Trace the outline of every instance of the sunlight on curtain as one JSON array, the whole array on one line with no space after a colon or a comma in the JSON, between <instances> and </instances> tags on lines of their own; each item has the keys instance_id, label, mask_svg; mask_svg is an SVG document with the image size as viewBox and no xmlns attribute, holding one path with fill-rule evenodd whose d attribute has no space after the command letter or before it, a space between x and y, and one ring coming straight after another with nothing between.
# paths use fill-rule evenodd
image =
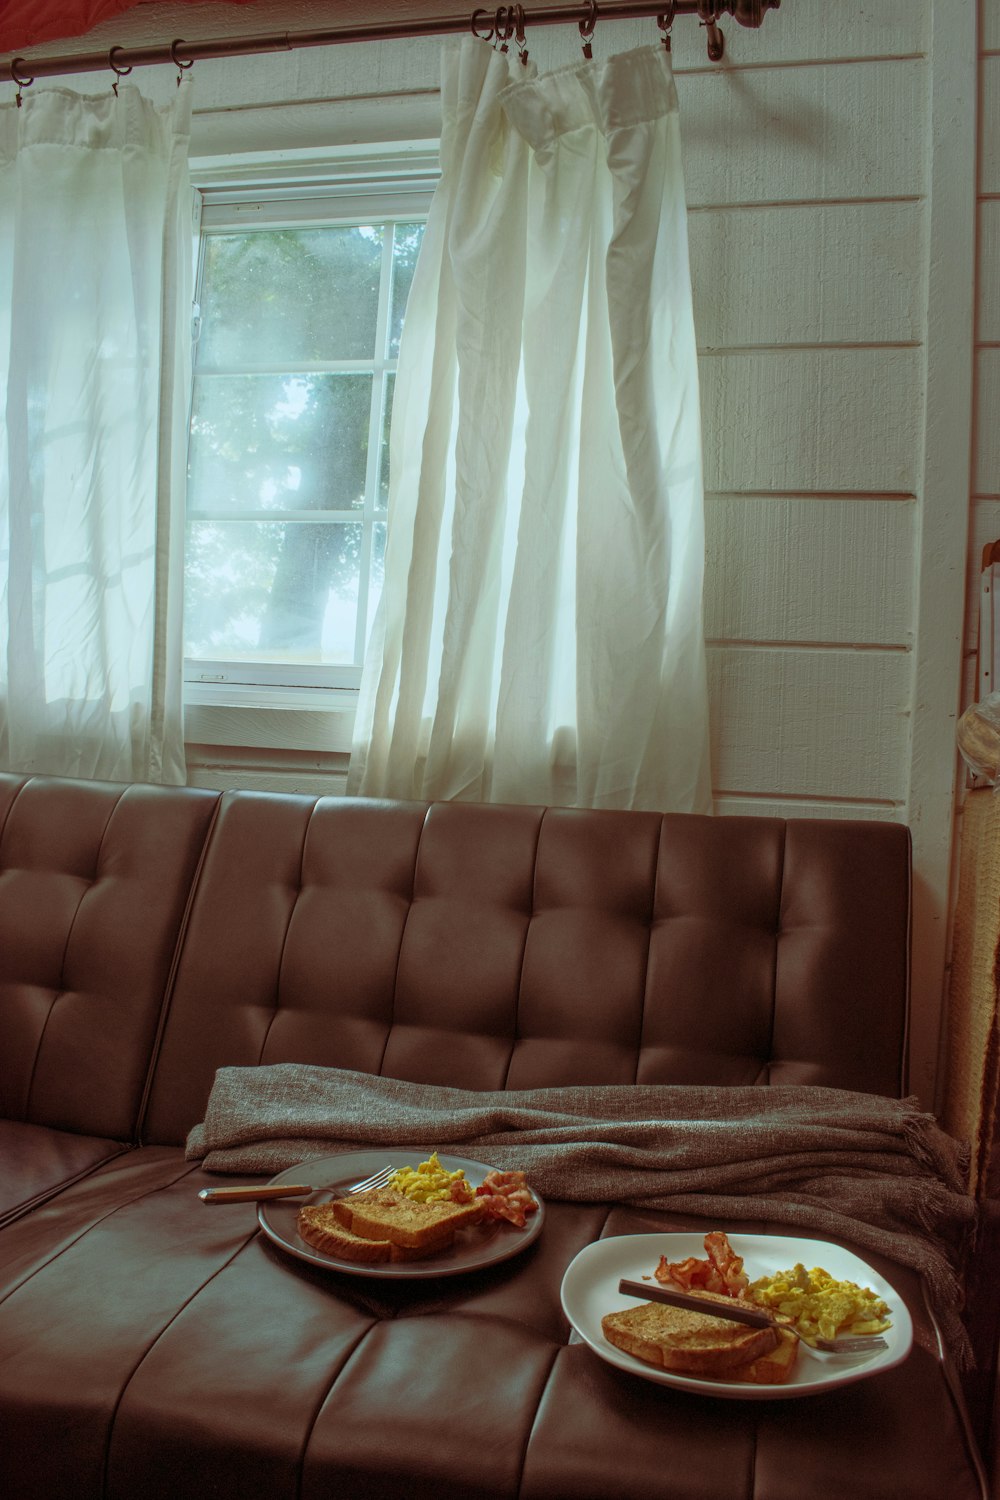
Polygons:
<instances>
[{"instance_id":1,"label":"sunlight on curtain","mask_svg":"<svg viewBox=\"0 0 1000 1500\"><path fill-rule=\"evenodd\" d=\"M171 107L156 108L128 85L115 96L84 97L61 88L30 90L21 108L0 108L0 400L5 419L0 429L0 765L7 769L119 780L184 782L179 581L183 571L183 507L191 294L191 218L187 166L191 87L185 83Z\"/></svg>"},{"instance_id":2,"label":"sunlight on curtain","mask_svg":"<svg viewBox=\"0 0 1000 1500\"><path fill-rule=\"evenodd\" d=\"M702 624L703 504L699 401L676 95L668 57L656 46L522 80L518 65L472 37L445 45L441 173L408 303L393 406L386 582L366 661L348 789L361 794L688 811L710 811L707 695Z\"/></svg>"}]
</instances>

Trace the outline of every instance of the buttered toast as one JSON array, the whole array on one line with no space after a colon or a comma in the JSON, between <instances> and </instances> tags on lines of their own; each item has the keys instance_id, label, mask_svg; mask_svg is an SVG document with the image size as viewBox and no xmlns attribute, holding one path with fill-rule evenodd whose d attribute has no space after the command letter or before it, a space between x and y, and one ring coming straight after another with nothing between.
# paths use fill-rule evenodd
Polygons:
<instances>
[{"instance_id":1,"label":"buttered toast","mask_svg":"<svg viewBox=\"0 0 1000 1500\"><path fill-rule=\"evenodd\" d=\"M789 1380L796 1366L799 1350L799 1341L793 1334L784 1329L777 1329L779 1342L772 1352L730 1372L725 1376L726 1380L754 1384L784 1384Z\"/></svg>"},{"instance_id":2,"label":"buttered toast","mask_svg":"<svg viewBox=\"0 0 1000 1500\"><path fill-rule=\"evenodd\" d=\"M418 1202L392 1189L375 1189L316 1205L306 1205L298 1212L297 1225L301 1237L314 1247L343 1260L369 1264L418 1260L445 1250L453 1244L457 1230L479 1222L483 1212L478 1203L456 1203L448 1201Z\"/></svg>"},{"instance_id":3,"label":"buttered toast","mask_svg":"<svg viewBox=\"0 0 1000 1500\"><path fill-rule=\"evenodd\" d=\"M399 1246L416 1249L450 1242L457 1230L479 1223L483 1215L482 1206L474 1199L466 1204L449 1201L418 1202L393 1189L379 1188L335 1200L330 1204L339 1222L358 1236L374 1239L386 1239Z\"/></svg>"},{"instance_id":4,"label":"buttered toast","mask_svg":"<svg viewBox=\"0 0 1000 1500\"><path fill-rule=\"evenodd\" d=\"M604 1316L601 1329L610 1343L646 1362L675 1373L724 1378L742 1378L736 1373L763 1358L773 1356L782 1341L775 1327L749 1327L697 1312L658 1303L644 1303Z\"/></svg>"},{"instance_id":5,"label":"buttered toast","mask_svg":"<svg viewBox=\"0 0 1000 1500\"><path fill-rule=\"evenodd\" d=\"M356 1235L335 1216L332 1203L305 1206L299 1211L297 1224L300 1235L309 1244L339 1259L366 1264L394 1263L418 1260L436 1252L442 1243L433 1239L417 1249L397 1245L385 1238L372 1239Z\"/></svg>"}]
</instances>

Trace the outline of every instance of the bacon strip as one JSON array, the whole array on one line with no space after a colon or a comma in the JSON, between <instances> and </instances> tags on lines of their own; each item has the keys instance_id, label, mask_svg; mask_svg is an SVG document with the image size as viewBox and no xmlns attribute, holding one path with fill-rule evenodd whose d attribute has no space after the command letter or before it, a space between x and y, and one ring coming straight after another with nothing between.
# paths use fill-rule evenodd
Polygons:
<instances>
[{"instance_id":1,"label":"bacon strip","mask_svg":"<svg viewBox=\"0 0 1000 1500\"><path fill-rule=\"evenodd\" d=\"M743 1260L733 1250L724 1231L712 1231L705 1236L704 1244L709 1258L701 1259L692 1256L677 1262L670 1262L662 1255L653 1275L661 1283L673 1285L685 1290L704 1290L736 1297L741 1297L749 1285L749 1279L743 1269Z\"/></svg>"},{"instance_id":2,"label":"bacon strip","mask_svg":"<svg viewBox=\"0 0 1000 1500\"><path fill-rule=\"evenodd\" d=\"M477 1191L487 1218L503 1219L520 1228L525 1227L526 1215L537 1210L537 1204L527 1186L526 1174L522 1171L507 1171L492 1170L486 1176Z\"/></svg>"}]
</instances>

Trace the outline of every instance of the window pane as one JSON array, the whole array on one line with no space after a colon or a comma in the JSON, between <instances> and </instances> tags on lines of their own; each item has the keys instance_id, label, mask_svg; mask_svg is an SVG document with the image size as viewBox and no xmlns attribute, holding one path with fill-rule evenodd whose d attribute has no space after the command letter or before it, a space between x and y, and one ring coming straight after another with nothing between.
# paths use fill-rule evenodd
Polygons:
<instances>
[{"instance_id":1,"label":"window pane","mask_svg":"<svg viewBox=\"0 0 1000 1500\"><path fill-rule=\"evenodd\" d=\"M195 382L190 451L189 502L190 510L315 509L343 510L362 507L364 500L372 379L368 374L292 374L278 375L199 376Z\"/></svg>"},{"instance_id":2,"label":"window pane","mask_svg":"<svg viewBox=\"0 0 1000 1500\"><path fill-rule=\"evenodd\" d=\"M201 290L201 333L197 347L190 440L185 605L186 654L196 662L214 663L195 678L285 684L317 680L299 668L328 667L324 682L356 686L362 649L382 593L388 492L388 437L394 390L394 361L423 231L422 222L277 228L242 224L205 231Z\"/></svg>"},{"instance_id":3,"label":"window pane","mask_svg":"<svg viewBox=\"0 0 1000 1500\"><path fill-rule=\"evenodd\" d=\"M395 381L395 375L391 373L385 376L384 407L379 462L379 506L386 508L388 501L389 465L389 437Z\"/></svg>"},{"instance_id":4,"label":"window pane","mask_svg":"<svg viewBox=\"0 0 1000 1500\"><path fill-rule=\"evenodd\" d=\"M383 231L382 225L272 230L207 236L202 299L202 328L198 352L200 364L230 365L325 361L374 357Z\"/></svg>"},{"instance_id":5,"label":"window pane","mask_svg":"<svg viewBox=\"0 0 1000 1500\"><path fill-rule=\"evenodd\" d=\"M389 340L389 357L398 356L403 317L424 228L423 223L395 224L393 247L393 275Z\"/></svg>"},{"instance_id":6,"label":"window pane","mask_svg":"<svg viewBox=\"0 0 1000 1500\"><path fill-rule=\"evenodd\" d=\"M354 661L362 532L361 524L195 521L188 528L185 607L186 655L196 658L275 663L334 664Z\"/></svg>"},{"instance_id":7,"label":"window pane","mask_svg":"<svg viewBox=\"0 0 1000 1500\"><path fill-rule=\"evenodd\" d=\"M366 628L366 639L370 634L376 610L383 588L386 539L386 526L382 523L376 523L373 528L371 574L370 579Z\"/></svg>"}]
</instances>

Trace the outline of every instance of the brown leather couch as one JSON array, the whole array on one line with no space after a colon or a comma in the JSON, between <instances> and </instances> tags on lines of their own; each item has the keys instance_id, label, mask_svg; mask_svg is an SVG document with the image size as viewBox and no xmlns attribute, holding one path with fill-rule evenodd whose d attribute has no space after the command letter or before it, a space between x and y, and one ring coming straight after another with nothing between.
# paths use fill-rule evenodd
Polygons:
<instances>
[{"instance_id":1,"label":"brown leather couch","mask_svg":"<svg viewBox=\"0 0 1000 1500\"><path fill-rule=\"evenodd\" d=\"M196 1193L213 1179L183 1156L219 1066L298 1061L477 1089L602 1082L815 1083L896 1095L905 1089L910 860L906 830L886 823L687 817L452 804L418 805L6 777L0 786L0 1492L14 1500L146 1500L515 1497L525 1500L775 1500L843 1496L883 1500L970 1500L987 1493L957 1378L912 1273L878 1262L909 1303L918 1336L909 1359L875 1378L801 1401L721 1401L669 1389L612 1368L571 1335L559 1301L563 1271L580 1249L601 1236L700 1226L677 1218L597 1204L547 1203L543 1234L523 1255L462 1276L403 1282L334 1274L284 1255L259 1233L253 1204L206 1210Z\"/></svg>"}]
</instances>

